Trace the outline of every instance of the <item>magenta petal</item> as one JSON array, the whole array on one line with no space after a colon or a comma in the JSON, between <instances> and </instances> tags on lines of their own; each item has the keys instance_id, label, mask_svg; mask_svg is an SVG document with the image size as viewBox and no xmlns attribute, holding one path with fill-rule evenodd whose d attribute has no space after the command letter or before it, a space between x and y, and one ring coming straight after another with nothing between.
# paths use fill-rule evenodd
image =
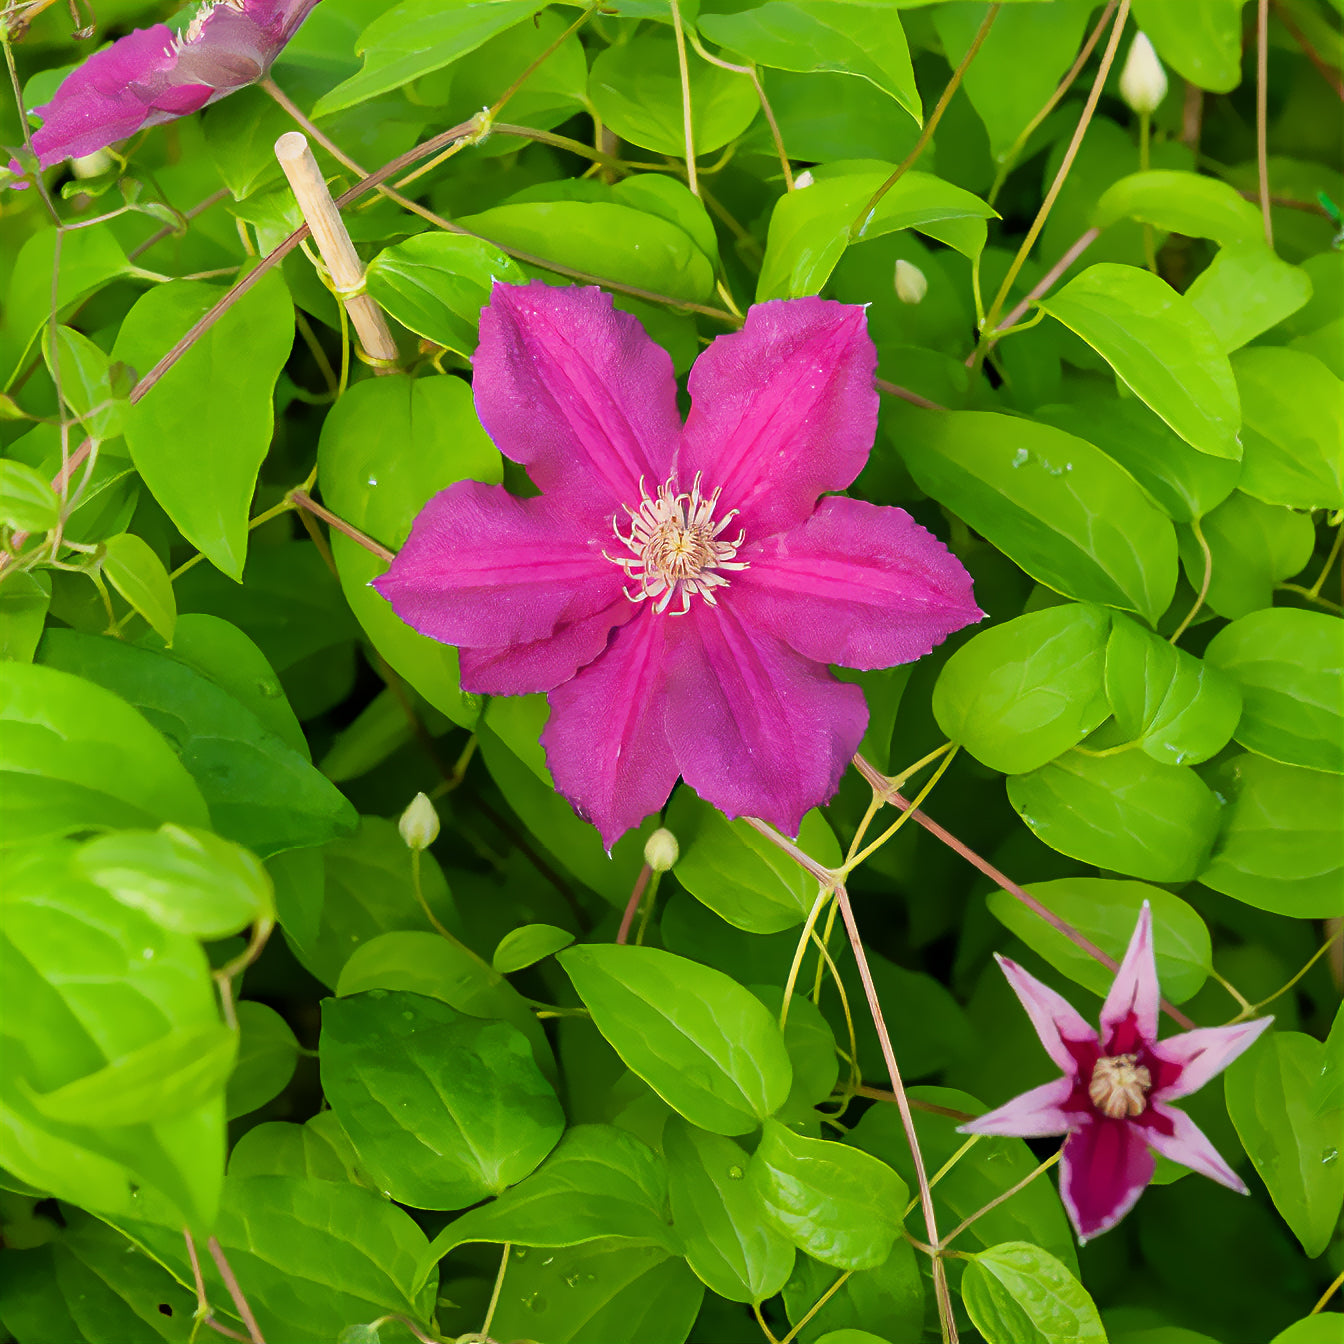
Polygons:
<instances>
[{"instance_id":1,"label":"magenta petal","mask_svg":"<svg viewBox=\"0 0 1344 1344\"><path fill-rule=\"evenodd\" d=\"M388 570L373 585L391 604L404 621L422 633L448 644L494 649L507 644L525 644L548 637L560 627L609 609L623 593L624 573L601 555L596 541L552 498L517 498L498 486L463 480L432 497L416 519L410 536Z\"/></svg>"},{"instance_id":2,"label":"magenta petal","mask_svg":"<svg viewBox=\"0 0 1344 1344\"><path fill-rule=\"evenodd\" d=\"M1079 1114L1065 1111L1063 1107L1074 1091L1075 1085L1073 1078L1065 1077L1034 1088L980 1117L958 1127L960 1132L1019 1137L1047 1137L1071 1131L1079 1122Z\"/></svg>"},{"instance_id":3,"label":"magenta petal","mask_svg":"<svg viewBox=\"0 0 1344 1344\"><path fill-rule=\"evenodd\" d=\"M1159 1153L1240 1193L1247 1193L1247 1186L1215 1149L1207 1137L1185 1112L1153 1103L1150 1110L1157 1122L1144 1126L1142 1131L1149 1145Z\"/></svg>"},{"instance_id":4,"label":"magenta petal","mask_svg":"<svg viewBox=\"0 0 1344 1344\"><path fill-rule=\"evenodd\" d=\"M1156 1165L1141 1130L1127 1122L1098 1117L1066 1138L1061 1153L1060 1197L1081 1241L1085 1241L1110 1229L1132 1208L1151 1179Z\"/></svg>"},{"instance_id":5,"label":"magenta petal","mask_svg":"<svg viewBox=\"0 0 1344 1344\"><path fill-rule=\"evenodd\" d=\"M798 527L743 548L736 558L750 567L732 577L732 603L744 620L777 636L809 659L864 669L883 668L920 658L956 630L983 617L973 600L971 576L947 548L900 509L837 497L822 500L813 515Z\"/></svg>"},{"instance_id":6,"label":"magenta petal","mask_svg":"<svg viewBox=\"0 0 1344 1344\"><path fill-rule=\"evenodd\" d=\"M667 728L683 777L697 793L730 818L747 815L764 819L791 836L796 835L805 812L828 801L866 728L867 710L859 687L838 682L825 667L804 659L773 636L744 627L732 607L731 596L713 608L697 600L686 615L665 616L671 660Z\"/></svg>"},{"instance_id":7,"label":"magenta petal","mask_svg":"<svg viewBox=\"0 0 1344 1344\"><path fill-rule=\"evenodd\" d=\"M608 850L627 830L664 805L679 774L664 727L665 623L646 610L616 632L604 654L550 694L551 716L540 738L556 785L580 816L596 825Z\"/></svg>"},{"instance_id":8,"label":"magenta petal","mask_svg":"<svg viewBox=\"0 0 1344 1344\"><path fill-rule=\"evenodd\" d=\"M1008 958L996 955L996 960L1027 1013L1043 1045L1050 1057L1064 1072L1069 1079L1077 1078L1078 1065L1070 1044L1091 1044L1096 1042L1096 1033L1065 999Z\"/></svg>"},{"instance_id":9,"label":"magenta petal","mask_svg":"<svg viewBox=\"0 0 1344 1344\"><path fill-rule=\"evenodd\" d=\"M1157 1036L1160 995L1153 948L1151 907L1144 901L1132 938L1101 1011L1101 1037L1103 1052L1109 1055L1129 1053L1154 1042Z\"/></svg>"},{"instance_id":10,"label":"magenta petal","mask_svg":"<svg viewBox=\"0 0 1344 1344\"><path fill-rule=\"evenodd\" d=\"M1196 1029L1159 1042L1149 1048L1159 1064L1151 1096L1154 1101L1168 1101L1190 1095L1219 1073L1248 1048L1273 1021L1272 1016L1225 1027Z\"/></svg>"},{"instance_id":11,"label":"magenta petal","mask_svg":"<svg viewBox=\"0 0 1344 1344\"><path fill-rule=\"evenodd\" d=\"M536 282L522 287L497 283L480 322L480 343L473 358L475 399L479 418L502 453L525 466L541 491L563 487L609 516L639 504L641 478L651 493L667 478L680 427L672 362L665 350L653 343L635 318L613 308L611 296L595 288L559 288Z\"/></svg>"},{"instance_id":12,"label":"magenta petal","mask_svg":"<svg viewBox=\"0 0 1344 1344\"><path fill-rule=\"evenodd\" d=\"M740 510L740 523L751 542L800 523L810 515L820 494L847 488L865 464L876 433L878 398L874 385L876 354L861 307L813 298L769 302L751 307L741 332L719 336L697 360L688 379L693 402L677 463L684 489L701 472L705 494L722 487L725 506Z\"/></svg>"}]
</instances>

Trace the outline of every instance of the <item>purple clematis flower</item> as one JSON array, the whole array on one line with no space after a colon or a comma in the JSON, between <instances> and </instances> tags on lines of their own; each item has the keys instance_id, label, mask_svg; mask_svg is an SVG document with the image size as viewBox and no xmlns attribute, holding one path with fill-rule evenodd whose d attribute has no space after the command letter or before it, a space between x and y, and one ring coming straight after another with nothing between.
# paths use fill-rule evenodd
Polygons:
<instances>
[{"instance_id":1,"label":"purple clematis flower","mask_svg":"<svg viewBox=\"0 0 1344 1344\"><path fill-rule=\"evenodd\" d=\"M180 36L162 24L132 32L91 56L61 83L51 103L37 109L44 123L31 139L43 169L68 158L88 155L145 128L184 116L261 78L319 0L221 0L202 9ZM10 161L10 171L23 172L17 161Z\"/></svg>"},{"instance_id":2,"label":"purple clematis flower","mask_svg":"<svg viewBox=\"0 0 1344 1344\"><path fill-rule=\"evenodd\" d=\"M872 670L912 660L979 616L963 565L902 510L822 494L848 487L866 462L876 428L875 353L861 308L813 298L770 302L751 308L742 332L718 337L697 361L688 379L693 408L682 426L670 357L600 289L495 285L473 362L477 414L502 453L527 467L542 496L518 499L500 487L460 481L428 502L389 571L374 583L408 625L459 648L463 687L492 695L550 691L551 717L541 738L558 790L600 831L606 846L664 804L679 775L727 816L756 815L795 835L804 812L830 798L868 723L862 691L833 677L826 663Z\"/></svg>"},{"instance_id":3,"label":"purple clematis flower","mask_svg":"<svg viewBox=\"0 0 1344 1344\"><path fill-rule=\"evenodd\" d=\"M1023 1137L1068 1135L1061 1152L1060 1196L1081 1242L1110 1229L1133 1207L1154 1174L1152 1149L1243 1194L1248 1189L1191 1119L1167 1103L1195 1092L1250 1046L1274 1019L1268 1017L1227 1027L1198 1029L1158 1042L1157 1030L1160 999L1153 948L1151 910L1145 901L1130 944L1102 1009L1100 1037L1061 996L1007 958L997 958L1052 1060L1065 1071L1062 1078L1029 1091L962 1127L962 1132Z\"/></svg>"}]
</instances>

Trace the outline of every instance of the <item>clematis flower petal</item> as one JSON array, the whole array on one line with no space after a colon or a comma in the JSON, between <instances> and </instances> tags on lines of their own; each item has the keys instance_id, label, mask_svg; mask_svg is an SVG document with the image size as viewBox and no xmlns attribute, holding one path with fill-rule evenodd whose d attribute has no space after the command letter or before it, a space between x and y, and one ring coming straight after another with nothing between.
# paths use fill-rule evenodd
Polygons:
<instances>
[{"instance_id":1,"label":"clematis flower petal","mask_svg":"<svg viewBox=\"0 0 1344 1344\"><path fill-rule=\"evenodd\" d=\"M1153 946L1151 908L1145 900L1129 945L1101 1011L1101 1040L1104 1053L1113 1055L1131 1052L1151 1043L1157 1039L1160 996Z\"/></svg>"},{"instance_id":2,"label":"clematis flower petal","mask_svg":"<svg viewBox=\"0 0 1344 1344\"><path fill-rule=\"evenodd\" d=\"M1096 1033L1062 996L1044 984L1011 960L996 954L996 960L1026 1011L1047 1053L1071 1081L1078 1072L1077 1060L1069 1045L1093 1045L1096 1041Z\"/></svg>"},{"instance_id":3,"label":"clematis flower petal","mask_svg":"<svg viewBox=\"0 0 1344 1344\"><path fill-rule=\"evenodd\" d=\"M1064 1077L1032 1089L982 1116L959 1126L959 1132L1020 1137L1046 1137L1068 1132L1079 1126L1079 1114L1063 1109L1075 1090L1074 1079Z\"/></svg>"},{"instance_id":4,"label":"clematis flower petal","mask_svg":"<svg viewBox=\"0 0 1344 1344\"><path fill-rule=\"evenodd\" d=\"M678 472L685 485L701 472L706 493L720 488L752 541L804 522L823 492L842 490L854 480L869 456L876 429L878 398L873 381L877 358L861 307L813 298L766 302L750 309L741 332L719 336L697 360L688 378L692 404L678 458Z\"/></svg>"},{"instance_id":5,"label":"clematis flower petal","mask_svg":"<svg viewBox=\"0 0 1344 1344\"><path fill-rule=\"evenodd\" d=\"M608 850L624 832L664 805L678 776L678 767L664 727L663 702L668 624L646 611L617 631L604 655L550 693L551 716L540 738L556 785L579 814L597 827Z\"/></svg>"},{"instance_id":6,"label":"clematis flower petal","mask_svg":"<svg viewBox=\"0 0 1344 1344\"><path fill-rule=\"evenodd\" d=\"M812 516L792 530L744 547L736 557L750 565L733 579L732 606L746 623L775 635L804 656L822 662L864 669L885 668L922 657L954 631L984 616L973 601L970 575L944 545L899 509L839 497L823 499Z\"/></svg>"},{"instance_id":7,"label":"clematis flower petal","mask_svg":"<svg viewBox=\"0 0 1344 1344\"><path fill-rule=\"evenodd\" d=\"M671 357L651 340L635 317L614 309L611 296L596 288L559 288L537 281L523 287L496 283L480 324L481 342L473 358L475 402L480 420L502 453L525 466L543 493L563 489L573 508L585 501L593 515L610 517L641 500L641 479L655 491L669 473L680 430ZM609 522L602 530L610 538Z\"/></svg>"},{"instance_id":8,"label":"clematis flower petal","mask_svg":"<svg viewBox=\"0 0 1344 1344\"><path fill-rule=\"evenodd\" d=\"M1141 1131L1148 1144L1157 1152L1240 1193L1248 1193L1246 1185L1215 1149L1207 1137L1186 1113L1155 1103L1145 1115L1145 1119L1151 1118Z\"/></svg>"},{"instance_id":9,"label":"clematis flower petal","mask_svg":"<svg viewBox=\"0 0 1344 1344\"><path fill-rule=\"evenodd\" d=\"M590 533L578 527L569 510L549 497L521 499L496 486L463 480L434 496L416 519L410 536L387 571L372 582L405 622L422 633L449 644L493 648L505 643L524 644L547 638L557 629L609 609L622 595L622 571L602 557Z\"/></svg>"},{"instance_id":10,"label":"clematis flower petal","mask_svg":"<svg viewBox=\"0 0 1344 1344\"><path fill-rule=\"evenodd\" d=\"M1150 1050L1158 1063L1152 1094L1154 1101L1169 1101L1190 1095L1223 1070L1250 1046L1273 1021L1272 1016L1226 1027L1196 1029L1151 1045Z\"/></svg>"},{"instance_id":11,"label":"clematis flower petal","mask_svg":"<svg viewBox=\"0 0 1344 1344\"><path fill-rule=\"evenodd\" d=\"M670 620L667 730L683 778L700 796L731 818L746 815L761 817L792 837L797 834L804 813L830 799L867 726L867 709L859 687L838 682L825 667L802 658L775 637L747 629L726 600L713 609L700 602Z\"/></svg>"},{"instance_id":12,"label":"clematis flower petal","mask_svg":"<svg viewBox=\"0 0 1344 1344\"><path fill-rule=\"evenodd\" d=\"M1134 1205L1152 1178L1156 1163L1148 1149L1143 1131L1126 1121L1097 1118L1069 1135L1061 1151L1060 1197L1081 1241L1087 1241L1114 1226Z\"/></svg>"}]
</instances>

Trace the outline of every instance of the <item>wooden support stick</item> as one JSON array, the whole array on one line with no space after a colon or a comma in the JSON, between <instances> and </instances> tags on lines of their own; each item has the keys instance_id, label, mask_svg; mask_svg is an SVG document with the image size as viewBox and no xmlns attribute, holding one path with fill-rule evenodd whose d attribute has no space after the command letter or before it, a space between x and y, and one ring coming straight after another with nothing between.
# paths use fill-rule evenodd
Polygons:
<instances>
[{"instance_id":1,"label":"wooden support stick","mask_svg":"<svg viewBox=\"0 0 1344 1344\"><path fill-rule=\"evenodd\" d=\"M379 373L394 372L398 353L381 310L370 296L362 292L365 272L303 133L291 130L278 138L274 150L326 267L338 298L344 303L364 353Z\"/></svg>"}]
</instances>

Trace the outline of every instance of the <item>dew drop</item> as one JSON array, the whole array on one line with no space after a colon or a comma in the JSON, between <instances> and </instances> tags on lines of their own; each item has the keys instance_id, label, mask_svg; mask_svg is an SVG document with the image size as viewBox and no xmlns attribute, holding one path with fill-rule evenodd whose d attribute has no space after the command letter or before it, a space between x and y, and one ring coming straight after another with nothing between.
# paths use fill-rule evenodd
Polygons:
<instances>
[{"instance_id":1,"label":"dew drop","mask_svg":"<svg viewBox=\"0 0 1344 1344\"><path fill-rule=\"evenodd\" d=\"M1030 456L1029 450L1023 447L1015 451L1011 465L1015 468L1025 464L1029 460Z\"/></svg>"},{"instance_id":2,"label":"dew drop","mask_svg":"<svg viewBox=\"0 0 1344 1344\"><path fill-rule=\"evenodd\" d=\"M1329 1165L1338 1160L1338 1150L1334 1147L1323 1150L1321 1158L1322 1165Z\"/></svg>"},{"instance_id":3,"label":"dew drop","mask_svg":"<svg viewBox=\"0 0 1344 1344\"><path fill-rule=\"evenodd\" d=\"M572 1288L576 1288L580 1286L583 1281L583 1276L576 1271L565 1276L564 1281L566 1285Z\"/></svg>"},{"instance_id":4,"label":"dew drop","mask_svg":"<svg viewBox=\"0 0 1344 1344\"><path fill-rule=\"evenodd\" d=\"M379 483L378 478L373 475L369 475L366 479L366 484L371 487L377 487Z\"/></svg>"},{"instance_id":5,"label":"dew drop","mask_svg":"<svg viewBox=\"0 0 1344 1344\"><path fill-rule=\"evenodd\" d=\"M154 948L143 948L141 952L142 958L146 960L152 959L156 955Z\"/></svg>"},{"instance_id":6,"label":"dew drop","mask_svg":"<svg viewBox=\"0 0 1344 1344\"><path fill-rule=\"evenodd\" d=\"M524 1247L515 1247L512 1252L513 1258L520 1260L528 1258L528 1248Z\"/></svg>"},{"instance_id":7,"label":"dew drop","mask_svg":"<svg viewBox=\"0 0 1344 1344\"><path fill-rule=\"evenodd\" d=\"M734 1165L729 1168L728 1173L729 1179L736 1181L744 1179L744 1171L740 1166Z\"/></svg>"}]
</instances>

